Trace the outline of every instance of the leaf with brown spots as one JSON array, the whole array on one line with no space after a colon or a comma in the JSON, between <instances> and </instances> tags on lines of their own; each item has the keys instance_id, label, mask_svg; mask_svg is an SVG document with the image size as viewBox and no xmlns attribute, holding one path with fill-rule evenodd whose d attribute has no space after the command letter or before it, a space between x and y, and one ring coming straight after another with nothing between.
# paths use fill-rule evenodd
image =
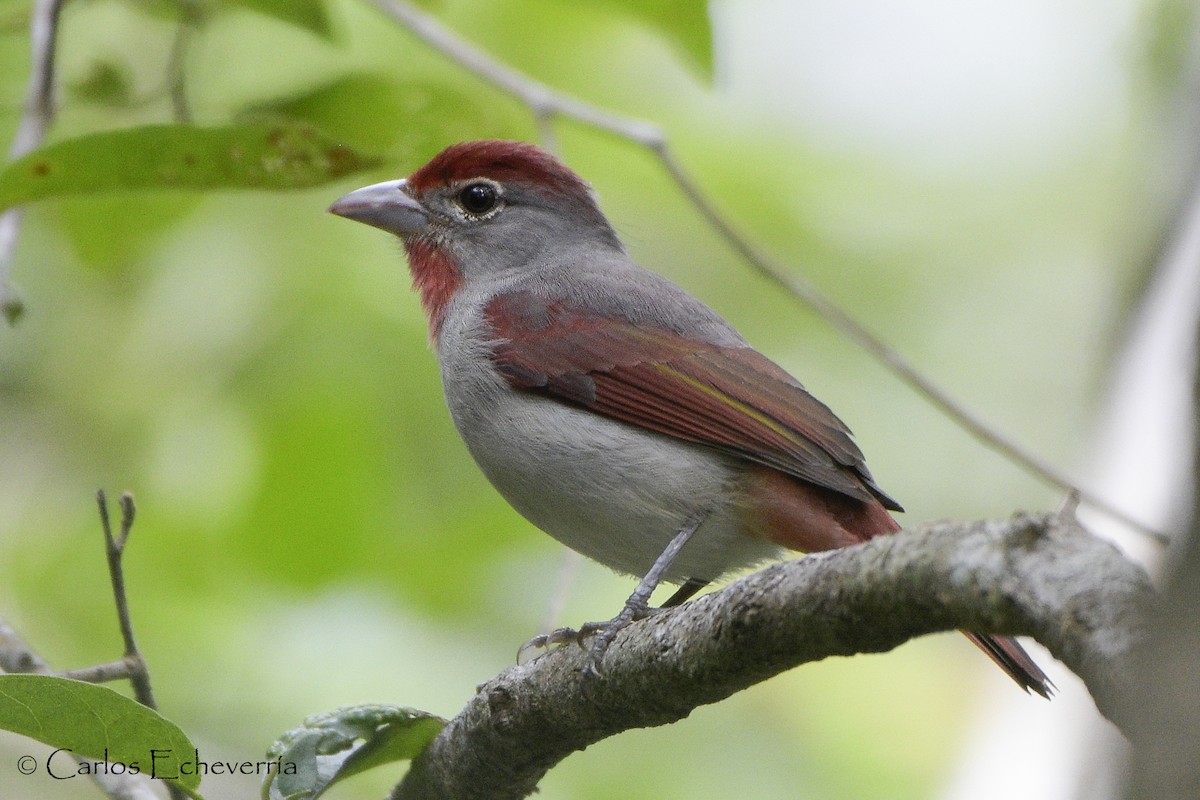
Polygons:
<instances>
[{"instance_id":1,"label":"leaf with brown spots","mask_svg":"<svg viewBox=\"0 0 1200 800\"><path fill-rule=\"evenodd\" d=\"M379 160L354 150L308 126L255 124L210 128L180 125L155 125L86 135L49 145L7 165L0 173L0 210L38 199L117 192L171 189L192 190L239 189L287 190L316 186L376 165Z\"/></svg>"}]
</instances>

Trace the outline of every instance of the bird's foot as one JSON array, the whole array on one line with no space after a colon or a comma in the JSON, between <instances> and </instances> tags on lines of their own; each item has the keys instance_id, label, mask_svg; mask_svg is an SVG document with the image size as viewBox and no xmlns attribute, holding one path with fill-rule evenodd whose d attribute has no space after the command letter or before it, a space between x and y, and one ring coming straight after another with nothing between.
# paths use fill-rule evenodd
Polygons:
<instances>
[{"instance_id":1,"label":"bird's foot","mask_svg":"<svg viewBox=\"0 0 1200 800\"><path fill-rule=\"evenodd\" d=\"M620 632L634 622L648 617L662 609L651 609L649 603L650 597L679 552L695 533L707 517L707 512L689 518L659 556L627 600L621 612L614 618L605 622L587 623L577 631L563 628L535 637L523 645L518 652L518 664L526 650L535 647L551 647L573 641L582 647L584 638L594 637L583 669L583 678L589 682L599 677L604 656L610 644ZM707 582L691 577L668 602L672 604L684 601Z\"/></svg>"},{"instance_id":2,"label":"bird's foot","mask_svg":"<svg viewBox=\"0 0 1200 800\"><path fill-rule=\"evenodd\" d=\"M634 622L650 617L660 610L652 608L639 598L631 597L617 616L607 621L587 622L577 629L563 627L531 638L518 649L517 662L522 663L525 656L531 649L550 649L573 643L583 648L586 639L592 639L583 671L585 679L594 679L600 676L602 660L610 644L619 633Z\"/></svg>"},{"instance_id":3,"label":"bird's foot","mask_svg":"<svg viewBox=\"0 0 1200 800\"><path fill-rule=\"evenodd\" d=\"M593 626L603 623L586 623L579 629L563 627L533 637L522 644L518 650L517 659L518 664L526 663L526 655L532 650L549 649L556 649L567 644L574 643L582 647L584 639L595 632Z\"/></svg>"},{"instance_id":4,"label":"bird's foot","mask_svg":"<svg viewBox=\"0 0 1200 800\"><path fill-rule=\"evenodd\" d=\"M632 623L650 617L661 609L651 609L647 602L635 595L628 600L620 613L610 621L599 623L591 623L593 637L582 674L587 681L599 678L602 673L602 661L609 646L618 634Z\"/></svg>"}]
</instances>

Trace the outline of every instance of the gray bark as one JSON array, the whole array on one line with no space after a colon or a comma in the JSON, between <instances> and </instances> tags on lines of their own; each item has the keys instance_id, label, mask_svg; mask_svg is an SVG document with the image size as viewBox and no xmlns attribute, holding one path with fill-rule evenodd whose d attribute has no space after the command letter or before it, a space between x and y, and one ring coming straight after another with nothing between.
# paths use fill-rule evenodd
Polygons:
<instances>
[{"instance_id":1,"label":"gray bark","mask_svg":"<svg viewBox=\"0 0 1200 800\"><path fill-rule=\"evenodd\" d=\"M603 662L604 676L591 682L579 679L587 651L568 645L489 680L421 755L392 795L395 800L444 798L501 800L529 796L547 770L571 753L624 730L676 722L701 705L714 702L797 665L837 655L887 651L919 635L958 628L990 633L1033 636L1085 682L1100 711L1129 735L1136 734L1129 699L1136 684L1135 647L1147 637L1147 613L1158 603L1146 574L1111 545L1095 538L1066 516L1020 514L1005 522L937 522L855 547L777 564L685 605L631 626L616 637Z\"/></svg>"}]
</instances>

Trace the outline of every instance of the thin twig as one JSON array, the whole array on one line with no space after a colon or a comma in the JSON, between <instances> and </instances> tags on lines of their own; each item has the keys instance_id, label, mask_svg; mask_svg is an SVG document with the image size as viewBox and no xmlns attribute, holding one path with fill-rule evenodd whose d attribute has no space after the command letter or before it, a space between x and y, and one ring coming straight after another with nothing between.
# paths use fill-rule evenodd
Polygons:
<instances>
[{"instance_id":1,"label":"thin twig","mask_svg":"<svg viewBox=\"0 0 1200 800\"><path fill-rule=\"evenodd\" d=\"M54 78L54 66L60 13L64 0L36 0L30 24L32 66L24 107L24 112L9 151L9 160L15 160L34 150L43 141L55 115ZM12 325L23 311L23 305L12 287L10 273L23 213L19 206L0 214L0 313Z\"/></svg>"},{"instance_id":2,"label":"thin twig","mask_svg":"<svg viewBox=\"0 0 1200 800\"><path fill-rule=\"evenodd\" d=\"M434 17L410 4L396 0L367 0L386 15L398 22L411 33L434 49L488 83L526 104L538 118L561 115L647 146L663 142L665 138L659 126L607 112L592 105L557 91L500 62L444 26Z\"/></svg>"},{"instance_id":3,"label":"thin twig","mask_svg":"<svg viewBox=\"0 0 1200 800\"><path fill-rule=\"evenodd\" d=\"M400 0L367 0L426 44L490 84L525 103L538 120L540 138L546 139L547 120L560 115L637 143L652 151L688 201L744 260L880 362L903 382L979 441L1046 483L1066 492L1077 492L1085 503L1163 544L1169 541L1168 535L1137 519L1096 494L1078 486L1065 473L995 429L949 395L874 333L810 284L757 249L732 226L673 155L663 130L653 124L607 112L560 92L496 60L465 39L445 28L436 18Z\"/></svg>"},{"instance_id":4,"label":"thin twig","mask_svg":"<svg viewBox=\"0 0 1200 800\"><path fill-rule=\"evenodd\" d=\"M62 672L57 674L61 677L92 683L104 683L118 681L132 678L137 667L132 660L125 658L120 660Z\"/></svg>"},{"instance_id":5,"label":"thin twig","mask_svg":"<svg viewBox=\"0 0 1200 800\"><path fill-rule=\"evenodd\" d=\"M123 573L122 556L134 520L135 508L132 495L123 492L119 501L122 514L119 536L113 537L105 492L101 489L96 494L105 540L107 561L117 615L124 646L124 660L129 663L129 676L137 701L152 709L157 708L150 685L148 671L135 639L128 604Z\"/></svg>"},{"instance_id":6,"label":"thin twig","mask_svg":"<svg viewBox=\"0 0 1200 800\"><path fill-rule=\"evenodd\" d=\"M109 516L106 493L101 488L96 495L105 541L106 556L119 625L124 645L124 654L121 662L125 667L137 701L150 709L157 709L151 686L148 667L136 643L129 611L122 564L123 554L135 519L136 509L132 494L125 492L120 497L118 503L122 512L119 533L114 537ZM167 782L167 789L172 800L184 800L185 795L177 785ZM100 665L86 670L77 671L86 675L94 671L95 678L113 665Z\"/></svg>"}]
</instances>

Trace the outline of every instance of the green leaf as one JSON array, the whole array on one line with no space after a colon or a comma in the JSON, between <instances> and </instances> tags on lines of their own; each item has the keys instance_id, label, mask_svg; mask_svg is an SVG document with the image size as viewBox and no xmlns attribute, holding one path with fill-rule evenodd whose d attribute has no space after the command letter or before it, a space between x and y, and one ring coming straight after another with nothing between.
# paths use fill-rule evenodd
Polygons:
<instances>
[{"instance_id":1,"label":"green leaf","mask_svg":"<svg viewBox=\"0 0 1200 800\"><path fill-rule=\"evenodd\" d=\"M107 687L64 678L42 675L0 674L0 728L32 738L54 747L71 751L75 755L122 765L130 770L176 783L191 794L201 780L196 770L187 770L185 763L198 761L195 747L181 729L151 709ZM82 768L64 753L56 753L40 766L58 775L71 774Z\"/></svg>"},{"instance_id":2,"label":"green leaf","mask_svg":"<svg viewBox=\"0 0 1200 800\"><path fill-rule=\"evenodd\" d=\"M345 707L306 718L301 726L286 733L268 749L267 757L293 769L268 775L263 784L262 800L315 800L336 782L374 767L416 757L446 724L445 720L422 711L390 705L362 705Z\"/></svg>"},{"instance_id":3,"label":"green leaf","mask_svg":"<svg viewBox=\"0 0 1200 800\"><path fill-rule=\"evenodd\" d=\"M128 67L113 61L95 60L91 64L87 73L83 78L70 84L71 93L84 100L116 108L128 107L133 102L133 81Z\"/></svg>"},{"instance_id":4,"label":"green leaf","mask_svg":"<svg viewBox=\"0 0 1200 800\"><path fill-rule=\"evenodd\" d=\"M151 189L222 189L245 188L279 190L316 186L379 163L307 126L249 124L217 128L203 128L184 125L157 125L87 135L49 145L7 165L0 174L0 210L29 201L53 197Z\"/></svg>"},{"instance_id":5,"label":"green leaf","mask_svg":"<svg viewBox=\"0 0 1200 800\"><path fill-rule=\"evenodd\" d=\"M238 5L312 32L324 38L329 38L332 30L328 13L324 0L221 0L228 5Z\"/></svg>"},{"instance_id":6,"label":"green leaf","mask_svg":"<svg viewBox=\"0 0 1200 800\"><path fill-rule=\"evenodd\" d=\"M248 119L263 118L309 123L353 147L373 152L398 151L395 156L403 161L440 149L450 142L472 137L472 132L489 128L482 120L483 112L472 99L458 91L432 83L401 83L372 73L353 73L301 93L250 107L241 114Z\"/></svg>"},{"instance_id":7,"label":"green leaf","mask_svg":"<svg viewBox=\"0 0 1200 800\"><path fill-rule=\"evenodd\" d=\"M700 70L707 80L711 80L713 71L712 30L706 0L605 0L610 6L619 8L653 28L672 45L686 56L687 60Z\"/></svg>"}]
</instances>

